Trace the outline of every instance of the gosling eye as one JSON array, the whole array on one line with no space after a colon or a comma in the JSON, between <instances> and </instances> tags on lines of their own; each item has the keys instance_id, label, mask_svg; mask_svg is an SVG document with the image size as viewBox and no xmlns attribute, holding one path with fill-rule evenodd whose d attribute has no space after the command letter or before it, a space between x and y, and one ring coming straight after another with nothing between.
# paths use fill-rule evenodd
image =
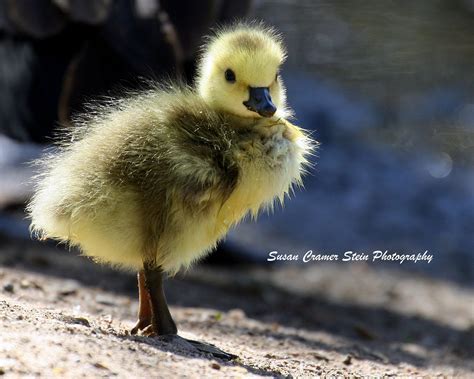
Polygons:
<instances>
[{"instance_id":1,"label":"gosling eye","mask_svg":"<svg viewBox=\"0 0 474 379\"><path fill-rule=\"evenodd\" d=\"M231 83L235 83L236 79L236 77L234 71L230 69L227 69L225 72L225 78L227 82Z\"/></svg>"}]
</instances>

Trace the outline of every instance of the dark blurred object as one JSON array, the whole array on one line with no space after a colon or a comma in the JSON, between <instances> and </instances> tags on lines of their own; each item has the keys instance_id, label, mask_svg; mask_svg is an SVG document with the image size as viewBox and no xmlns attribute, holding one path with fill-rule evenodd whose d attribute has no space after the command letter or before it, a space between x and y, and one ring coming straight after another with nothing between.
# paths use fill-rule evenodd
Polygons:
<instances>
[{"instance_id":1,"label":"dark blurred object","mask_svg":"<svg viewBox=\"0 0 474 379\"><path fill-rule=\"evenodd\" d=\"M67 124L74 112L81 111L85 100L112 93L117 89L133 89L139 87L144 80L184 74L189 81L194 73L194 63L202 36L217 23L244 16L249 9L251 1L231 2L212 0L197 2L186 0L171 1L141 0L7 0L0 3L0 133L19 140L41 142L48 141L57 122Z\"/></svg>"},{"instance_id":2,"label":"dark blurred object","mask_svg":"<svg viewBox=\"0 0 474 379\"><path fill-rule=\"evenodd\" d=\"M20 143L10 139L0 134L0 210L8 207L13 208L12 205L22 203L27 200L31 192L31 178L34 174L33 167L24 163L30 161L39 157L42 151L41 145L27 143ZM6 223L2 220L3 215L0 211L0 233ZM26 224L24 228L24 235L28 235L28 225Z\"/></svg>"},{"instance_id":3,"label":"dark blurred object","mask_svg":"<svg viewBox=\"0 0 474 379\"><path fill-rule=\"evenodd\" d=\"M252 4L252 0L231 1L227 0L205 0L201 1L185 0L162 0L160 4L166 9L179 37L183 53L183 66L185 77L189 81L193 78L195 70L195 61L198 53L199 47L202 43L202 36L208 34L210 27L220 24L225 24L246 16L250 9Z\"/></svg>"},{"instance_id":4,"label":"dark blurred object","mask_svg":"<svg viewBox=\"0 0 474 379\"><path fill-rule=\"evenodd\" d=\"M108 15L112 4L112 0L5 0L0 6L1 7L0 26L2 30L6 31L10 34L18 34L28 36L35 38L44 38L53 36L57 34L66 27L69 21L80 22L93 25L103 23Z\"/></svg>"}]
</instances>

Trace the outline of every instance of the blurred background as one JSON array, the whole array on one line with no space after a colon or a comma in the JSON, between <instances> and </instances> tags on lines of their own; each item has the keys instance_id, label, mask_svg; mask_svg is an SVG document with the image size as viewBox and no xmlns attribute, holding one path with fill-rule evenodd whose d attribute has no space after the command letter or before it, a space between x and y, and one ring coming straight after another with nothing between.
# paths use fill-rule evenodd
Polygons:
<instances>
[{"instance_id":1,"label":"blurred background","mask_svg":"<svg viewBox=\"0 0 474 379\"><path fill-rule=\"evenodd\" d=\"M349 0L202 0L0 0L0 294L12 301L24 301L25 324L13 319L9 334L16 324L19 332L10 336L13 342L23 338L29 326L30 303L86 317L95 325L105 316L131 324L137 308L135 276L99 266L53 242L31 241L23 206L32 193L30 164L54 139L55 128L71 128L70 116L83 110L84 101L138 87L144 78L183 77L191 84L201 40L212 27L239 19L261 19L281 31L288 47L288 59L281 74L288 88L288 99L296 114L295 123L309 130L322 144L303 188L271 216L264 215L256 222L245 222L232 231L224 243L204 262L170 283L167 294L180 325L222 345L227 334L232 349L256 347L243 361L256 373L276 357L284 358L289 371L263 371L263 375L291 374L307 376L343 367L359 368L364 375L385 372L415 375L417 370L440 370L447 375L472 373L474 350L474 0L361 1ZM308 249L321 254L382 251L405 253L429 252L433 257L432 263L330 263L266 262L269 252L303 255ZM107 320L106 333L112 325L117 335L126 336L125 327ZM11 316L11 310L0 301L0 310ZM160 350L160 344L139 340ZM297 351L289 362L285 352ZM438 371L422 371L431 377Z\"/></svg>"},{"instance_id":2,"label":"blurred background","mask_svg":"<svg viewBox=\"0 0 474 379\"><path fill-rule=\"evenodd\" d=\"M434 256L432 263L404 264L405 269L425 270L428 274L473 284L474 217L474 90L472 70L474 62L474 2L470 0L370 1L295 1L287 0L207 1L107 0L85 1L66 0L16 1L5 0L0 3L0 219L0 234L29 239L27 220L23 219L22 205L31 193L31 169L26 163L39 155L44 147L51 143L55 128L70 128L70 115L82 110L83 102L100 95L119 93L121 89L139 87L140 79L181 76L192 82L197 54L203 36L214 26L245 17L261 19L281 30L288 47L288 59L283 72L290 104L296 111L296 123L309 130L322 144L316 159L317 165L306 178L305 186L285 208L254 223L245 223L235 230L221 247L228 255L219 253L211 259L223 262L265 262L268 252L301 253L311 249L319 253L384 250L403 252L431 252Z\"/></svg>"},{"instance_id":3,"label":"blurred background","mask_svg":"<svg viewBox=\"0 0 474 379\"><path fill-rule=\"evenodd\" d=\"M298 124L315 131L315 136L322 143L316 168L305 181L306 189L296 195L283 212L262 221L256 227L251 224L243 225L232 237L259 253L277 250L286 252L313 250L317 252L372 251L377 249L402 252L429 251L435 256L431 264L406 265L403 269L425 270L433 275L450 278L473 284L474 255L474 82L472 72L474 61L474 2L468 0L424 1L337 1L262 1L257 3L256 15L277 26L287 41L289 56L284 75L288 88L289 101L296 111Z\"/></svg>"}]
</instances>

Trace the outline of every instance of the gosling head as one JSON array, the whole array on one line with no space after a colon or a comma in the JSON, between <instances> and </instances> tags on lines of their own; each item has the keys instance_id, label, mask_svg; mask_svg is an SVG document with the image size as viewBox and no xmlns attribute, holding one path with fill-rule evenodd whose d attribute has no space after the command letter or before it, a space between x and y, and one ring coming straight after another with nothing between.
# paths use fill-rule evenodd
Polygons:
<instances>
[{"instance_id":1,"label":"gosling head","mask_svg":"<svg viewBox=\"0 0 474 379\"><path fill-rule=\"evenodd\" d=\"M251 25L239 24L230 28L217 32L205 47L198 68L198 73L196 85L198 92L207 103L214 108L244 117L283 117L287 115L285 89L279 74L280 67L286 58L286 53L280 37L274 30L260 25Z\"/></svg>"}]
</instances>

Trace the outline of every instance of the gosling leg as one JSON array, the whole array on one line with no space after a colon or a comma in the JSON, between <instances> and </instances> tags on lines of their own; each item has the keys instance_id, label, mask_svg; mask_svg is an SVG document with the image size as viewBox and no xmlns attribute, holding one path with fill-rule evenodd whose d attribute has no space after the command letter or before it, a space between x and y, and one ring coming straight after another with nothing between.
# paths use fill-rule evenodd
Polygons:
<instances>
[{"instance_id":1,"label":"gosling leg","mask_svg":"<svg viewBox=\"0 0 474 379\"><path fill-rule=\"evenodd\" d=\"M177 328L168 308L163 286L163 273L160 268L156 268L151 265L145 264L144 268L145 286L148 291L152 314L151 323L152 334L157 335L163 341L177 345L189 350L202 352L225 360L231 360L238 356L224 352L213 345L183 338L177 335ZM146 328L146 332L151 328Z\"/></svg>"},{"instance_id":2,"label":"gosling leg","mask_svg":"<svg viewBox=\"0 0 474 379\"><path fill-rule=\"evenodd\" d=\"M168 308L163 286L163 274L162 270L146 263L144 265L144 271L145 286L149 296L151 307L151 314L152 312L151 323L152 327L155 334L160 336L165 335L177 335L177 328Z\"/></svg>"},{"instance_id":3,"label":"gosling leg","mask_svg":"<svg viewBox=\"0 0 474 379\"><path fill-rule=\"evenodd\" d=\"M142 331L150 327L152 323L152 315L150 297L145 285L145 275L143 270L138 272L137 276L139 295L139 302L138 319L136 323L130 332L132 335L137 334L138 331Z\"/></svg>"}]
</instances>

